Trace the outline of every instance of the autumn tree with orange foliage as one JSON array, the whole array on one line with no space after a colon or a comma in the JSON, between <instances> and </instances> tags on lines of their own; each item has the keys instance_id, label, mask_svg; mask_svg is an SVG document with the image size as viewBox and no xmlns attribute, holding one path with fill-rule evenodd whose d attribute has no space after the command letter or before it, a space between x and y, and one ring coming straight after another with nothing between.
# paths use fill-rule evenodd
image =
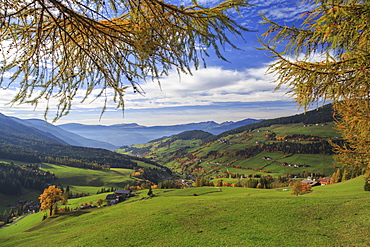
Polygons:
<instances>
[{"instance_id":1,"label":"autumn tree with orange foliage","mask_svg":"<svg viewBox=\"0 0 370 247\"><path fill-rule=\"evenodd\" d=\"M296 181L293 186L291 194L293 194L297 196L300 195L303 190L303 187L301 182L300 181Z\"/></svg>"},{"instance_id":2,"label":"autumn tree with orange foliage","mask_svg":"<svg viewBox=\"0 0 370 247\"><path fill-rule=\"evenodd\" d=\"M49 217L57 212L57 203L60 201L65 200L62 190L53 185L54 186L49 186L48 188L44 189L43 193L39 196L40 203L41 205L41 209L44 211L49 210Z\"/></svg>"},{"instance_id":3,"label":"autumn tree with orange foliage","mask_svg":"<svg viewBox=\"0 0 370 247\"><path fill-rule=\"evenodd\" d=\"M104 201L103 199L99 199L96 204L100 207Z\"/></svg>"}]
</instances>

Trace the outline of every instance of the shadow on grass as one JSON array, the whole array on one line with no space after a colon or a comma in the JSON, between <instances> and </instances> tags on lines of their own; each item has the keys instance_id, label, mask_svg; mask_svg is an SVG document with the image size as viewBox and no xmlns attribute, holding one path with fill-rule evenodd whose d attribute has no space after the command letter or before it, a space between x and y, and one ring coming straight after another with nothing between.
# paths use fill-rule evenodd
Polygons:
<instances>
[{"instance_id":1,"label":"shadow on grass","mask_svg":"<svg viewBox=\"0 0 370 247\"><path fill-rule=\"evenodd\" d=\"M218 190L216 191L212 191L200 193L193 193L181 195L166 195L168 196L172 196L176 197L181 196L179 197L184 196L199 196L209 194L218 193L223 192L222 190ZM155 195L157 195L156 193Z\"/></svg>"},{"instance_id":2,"label":"shadow on grass","mask_svg":"<svg viewBox=\"0 0 370 247\"><path fill-rule=\"evenodd\" d=\"M78 217L78 216L86 214L91 212L91 210L78 210L76 211L66 212L61 214L61 216L66 216L70 217L70 216L74 217Z\"/></svg>"},{"instance_id":3,"label":"shadow on grass","mask_svg":"<svg viewBox=\"0 0 370 247\"><path fill-rule=\"evenodd\" d=\"M56 215L50 216L44 220L43 220L39 223L25 231L26 232L31 232L35 230L41 229L48 226L49 221L59 221L64 219L67 217L77 217L91 212L91 210L77 210L79 211L74 211L62 213Z\"/></svg>"},{"instance_id":4,"label":"shadow on grass","mask_svg":"<svg viewBox=\"0 0 370 247\"><path fill-rule=\"evenodd\" d=\"M197 193L198 197L200 195L204 195L209 194L223 192L219 190L217 191L213 191L201 193ZM191 195L194 196L194 195L195 194Z\"/></svg>"}]
</instances>

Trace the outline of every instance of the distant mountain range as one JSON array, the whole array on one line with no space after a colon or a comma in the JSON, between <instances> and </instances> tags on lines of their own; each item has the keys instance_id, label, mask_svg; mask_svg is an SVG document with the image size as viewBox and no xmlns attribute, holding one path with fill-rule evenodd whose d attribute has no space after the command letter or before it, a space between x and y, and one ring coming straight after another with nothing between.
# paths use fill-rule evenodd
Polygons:
<instances>
[{"instance_id":1,"label":"distant mountain range","mask_svg":"<svg viewBox=\"0 0 370 247\"><path fill-rule=\"evenodd\" d=\"M111 144L95 140L89 139L67 131L63 130L63 129L48 123L44 120L34 119L23 120L18 118L6 116L0 113L0 132L3 138L9 136L9 140L13 139L17 139L15 135L19 136L21 135L25 136L26 135L32 136L40 140L60 144L78 146L85 147L102 148L110 150L116 149L118 147ZM8 133L12 133L11 135Z\"/></svg>"},{"instance_id":2,"label":"distant mountain range","mask_svg":"<svg viewBox=\"0 0 370 247\"><path fill-rule=\"evenodd\" d=\"M127 124L119 124L107 126L101 125L88 125L73 123L59 125L57 126L40 119L21 119L14 117L9 117L0 113L0 129L3 131L10 130L7 132L31 135L41 140L60 144L85 147L100 148L113 150L123 146L146 143L152 140L181 133L185 131L200 130L216 135L226 131L253 123L263 121L254 119L246 119L238 122L228 121L219 124L213 121L167 126L153 126L149 127L139 125L135 123Z\"/></svg>"},{"instance_id":3,"label":"distant mountain range","mask_svg":"<svg viewBox=\"0 0 370 247\"><path fill-rule=\"evenodd\" d=\"M193 130L200 130L208 132L214 135L246 125L262 121L263 120L250 119L246 119L237 122L227 121L219 124L213 121L167 126L154 126L148 127L139 125L135 123L127 124L120 124L107 126L101 125L87 125L74 123L58 125L61 129L87 138L109 143L115 146L126 146L136 144L141 144L146 143L152 140L181 133L181 132Z\"/></svg>"},{"instance_id":4,"label":"distant mountain range","mask_svg":"<svg viewBox=\"0 0 370 247\"><path fill-rule=\"evenodd\" d=\"M0 158L4 159L34 163L46 162L47 163L59 164L76 167L92 169L106 169L107 167L132 169L140 166L137 162L142 162L157 166L157 163L144 159L136 158L107 150L107 148L113 149L115 146L81 137L77 135L63 130L56 126L50 125L41 120L23 120L16 118L6 116L0 113ZM95 148L87 147L87 145L104 145L106 148Z\"/></svg>"},{"instance_id":5,"label":"distant mountain range","mask_svg":"<svg viewBox=\"0 0 370 247\"><path fill-rule=\"evenodd\" d=\"M266 120L246 119L236 122L230 121L219 123L212 121L166 126L142 126L135 123L125 124L119 124L107 126L103 125L87 125L75 123L64 124L56 126L48 123L46 121L37 119L29 119L25 120L13 117L8 117L0 113L0 127L3 132L8 129L22 133L30 133L36 137L51 142L76 146L100 148L111 150L117 149L120 147L147 143L153 140L178 134L186 131L199 130L207 132L213 135L213 138L218 138L236 132L241 132L248 128L267 126L273 124L301 122L310 123L313 121L325 122L332 121L332 110L330 104L318 110L310 111L304 114L298 114L293 116Z\"/></svg>"}]
</instances>

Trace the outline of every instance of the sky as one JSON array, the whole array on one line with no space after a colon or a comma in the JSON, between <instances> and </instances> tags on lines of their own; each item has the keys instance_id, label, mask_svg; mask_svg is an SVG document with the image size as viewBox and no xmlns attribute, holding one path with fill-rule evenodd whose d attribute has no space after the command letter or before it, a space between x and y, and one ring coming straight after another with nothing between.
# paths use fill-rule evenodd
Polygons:
<instances>
[{"instance_id":1,"label":"sky","mask_svg":"<svg viewBox=\"0 0 370 247\"><path fill-rule=\"evenodd\" d=\"M146 92L145 96L134 93L132 89L127 91L125 97L125 110L115 109L113 102L108 102L108 106L101 118L100 116L104 102L103 98L80 103L83 94L77 96L71 111L68 115L61 118L54 124L77 123L92 125L106 125L135 123L146 126L170 125L210 121L220 122L242 120L247 118L266 119L292 115L302 112L290 96L286 94L287 88L282 88L275 91L276 84L272 83L274 76L266 73L268 67L273 61L266 52L255 49L261 46L257 41L259 35L265 31L265 27L258 24L261 20L259 13L263 12L267 17L277 22L290 24L297 20L299 15L306 11L311 10L312 6L308 3L300 0L253 0L249 2L256 7L241 9L241 16L235 18L239 23L253 32L245 32L244 37L245 41L235 41L241 50L237 50L227 47L223 54L230 62L225 62L213 56L206 59L207 68L200 68L191 75L181 75L181 81L175 71L161 79L161 86L151 81L141 82L141 86ZM9 104L16 92L16 87L0 91L0 112L8 116L13 116L24 119L34 118L43 119L46 102L40 102L37 108L28 104L10 106ZM217 4L220 0L198 0L199 3L208 6ZM55 112L51 108L46 120L51 121L54 117ZM172 0L173 3L188 4L189 0L178 1Z\"/></svg>"}]
</instances>

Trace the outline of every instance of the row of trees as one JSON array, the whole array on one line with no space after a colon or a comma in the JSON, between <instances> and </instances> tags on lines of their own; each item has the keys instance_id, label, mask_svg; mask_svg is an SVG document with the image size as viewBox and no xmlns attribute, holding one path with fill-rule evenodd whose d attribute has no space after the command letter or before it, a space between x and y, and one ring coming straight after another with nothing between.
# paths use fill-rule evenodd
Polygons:
<instances>
[{"instance_id":1,"label":"row of trees","mask_svg":"<svg viewBox=\"0 0 370 247\"><path fill-rule=\"evenodd\" d=\"M0 150L0 158L5 159L20 161L24 162L37 163L41 163L41 160L35 153L28 150L21 149L20 151L20 148L15 148L12 146L10 146L2 144Z\"/></svg>"},{"instance_id":2,"label":"row of trees","mask_svg":"<svg viewBox=\"0 0 370 247\"><path fill-rule=\"evenodd\" d=\"M178 189L182 188L182 184L178 181L174 180L165 180L162 182L158 183L158 186L156 186L160 189L167 189L174 188Z\"/></svg>"},{"instance_id":3,"label":"row of trees","mask_svg":"<svg viewBox=\"0 0 370 247\"><path fill-rule=\"evenodd\" d=\"M303 143L293 142L278 142L262 144L261 150L265 151L270 152L281 152L285 154L317 154L330 155L334 154L332 146L329 141L323 140L322 141L316 142ZM330 142L333 143L343 143L343 141L337 140Z\"/></svg>"},{"instance_id":4,"label":"row of trees","mask_svg":"<svg viewBox=\"0 0 370 247\"><path fill-rule=\"evenodd\" d=\"M287 140L304 141L319 141L325 139L325 138L317 136L317 135L298 134L292 134L283 136L281 137L275 135L277 134L273 132L268 134L267 135L268 138L269 136L270 140L276 140L283 141Z\"/></svg>"},{"instance_id":5,"label":"row of trees","mask_svg":"<svg viewBox=\"0 0 370 247\"><path fill-rule=\"evenodd\" d=\"M256 178L242 179L238 179L236 183L230 183L226 182L225 183L223 179L218 179L214 181L208 178L202 177L197 177L194 186L197 187L209 186L222 187L237 187L256 188L269 189L274 188L278 188L288 186L292 183L292 179L282 180L274 178L270 176L262 176L264 177Z\"/></svg>"},{"instance_id":6,"label":"row of trees","mask_svg":"<svg viewBox=\"0 0 370 247\"><path fill-rule=\"evenodd\" d=\"M110 168L110 166L106 164L99 164L94 162L90 162L78 159L71 158L65 157L52 157L49 156L42 158L42 161L47 163L63 165L74 167L82 168L86 169L101 170L109 170Z\"/></svg>"}]
</instances>

